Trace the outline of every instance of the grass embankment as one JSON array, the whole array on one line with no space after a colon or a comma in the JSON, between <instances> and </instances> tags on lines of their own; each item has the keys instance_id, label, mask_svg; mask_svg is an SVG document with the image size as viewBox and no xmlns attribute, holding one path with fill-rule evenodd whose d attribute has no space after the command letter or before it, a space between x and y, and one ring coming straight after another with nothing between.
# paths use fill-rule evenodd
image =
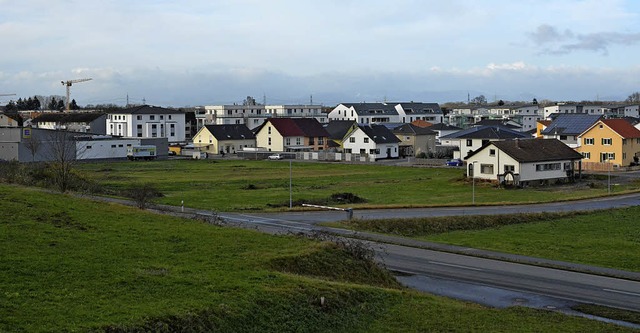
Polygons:
<instances>
[{"instance_id":1,"label":"grass embankment","mask_svg":"<svg viewBox=\"0 0 640 333\"><path fill-rule=\"evenodd\" d=\"M195 221L156 215L127 207L93 202L0 184L0 254L0 331L15 332L104 331L115 332L152 331L163 332L186 331L254 332L525 332L632 332L628 329L589 320L522 308L499 310L409 291L378 286L395 287L382 273L366 274L362 269L352 269L359 261L352 262L339 247L290 236L270 236L251 231L214 226ZM364 265L366 272L374 268ZM281 271L296 271L294 275Z\"/></svg>"},{"instance_id":2,"label":"grass embankment","mask_svg":"<svg viewBox=\"0 0 640 333\"><path fill-rule=\"evenodd\" d=\"M470 216L440 217L417 219L361 220L346 221L336 225L357 230L393 234L428 241L523 255L640 272L640 226L637 222L640 211L640 207L627 208L594 212L521 214L490 216Z\"/></svg>"},{"instance_id":3,"label":"grass embankment","mask_svg":"<svg viewBox=\"0 0 640 333\"><path fill-rule=\"evenodd\" d=\"M141 162L88 163L78 166L86 178L97 181L102 188L116 192L126 188L133 183L151 183L166 196L157 200L158 203L180 206L182 199L188 207L229 211L277 209L273 207L289 205L289 163L285 161L203 160L166 160L164 161ZM292 169L292 200L325 203L338 206L356 208L444 206L472 204L471 183L464 179L464 170L456 168L417 168L375 165L294 162ZM476 183L476 204L485 204L550 202L607 195L607 189L603 187L592 188L585 182L578 186L560 186L507 190L484 183ZM365 200L361 203L342 203L328 198L337 193L351 193ZM615 193L639 188L639 184L616 186Z\"/></svg>"}]
</instances>

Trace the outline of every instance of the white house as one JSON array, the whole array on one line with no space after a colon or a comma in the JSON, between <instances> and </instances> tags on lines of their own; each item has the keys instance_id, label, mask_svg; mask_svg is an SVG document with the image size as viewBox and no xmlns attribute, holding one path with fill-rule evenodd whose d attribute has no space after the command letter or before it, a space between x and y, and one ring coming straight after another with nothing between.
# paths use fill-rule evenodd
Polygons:
<instances>
[{"instance_id":1,"label":"white house","mask_svg":"<svg viewBox=\"0 0 640 333\"><path fill-rule=\"evenodd\" d=\"M442 123L444 117L442 111L437 103L419 103L415 102L399 103L342 103L335 107L328 115L329 120L351 120L363 125L385 123L410 123L417 120L424 120L435 124Z\"/></svg>"},{"instance_id":2,"label":"white house","mask_svg":"<svg viewBox=\"0 0 640 333\"><path fill-rule=\"evenodd\" d=\"M360 125L346 136L343 145L343 151L348 154L357 154L369 156L370 159L399 158L399 144L400 140L395 136L393 132L383 125L373 125Z\"/></svg>"},{"instance_id":3,"label":"white house","mask_svg":"<svg viewBox=\"0 0 640 333\"><path fill-rule=\"evenodd\" d=\"M117 136L139 138L167 138L170 143L180 143L185 141L185 115L182 111L152 106L144 105L126 109L109 112L107 116L106 125L107 134Z\"/></svg>"},{"instance_id":4,"label":"white house","mask_svg":"<svg viewBox=\"0 0 640 333\"><path fill-rule=\"evenodd\" d=\"M515 114L513 118L515 120L522 125L521 131L526 132L536 129L537 121L542 120L543 116L539 114L540 107L536 104L520 106L515 109Z\"/></svg>"},{"instance_id":5,"label":"white house","mask_svg":"<svg viewBox=\"0 0 640 333\"><path fill-rule=\"evenodd\" d=\"M534 182L572 179L576 173L575 164L581 160L582 155L556 139L535 139L517 140L493 141L487 143L466 157L467 167L467 176L502 183L510 183L516 185L525 185Z\"/></svg>"},{"instance_id":6,"label":"white house","mask_svg":"<svg viewBox=\"0 0 640 333\"><path fill-rule=\"evenodd\" d=\"M467 155L478 149L490 141L495 141L513 139L525 139L530 137L526 134L501 126L478 126L462 130L440 138L441 144L443 146L457 148L455 149L452 157L462 159Z\"/></svg>"},{"instance_id":7,"label":"white house","mask_svg":"<svg viewBox=\"0 0 640 333\"><path fill-rule=\"evenodd\" d=\"M627 117L640 118L640 105L636 104L634 105L628 105L624 107L624 117Z\"/></svg>"}]
</instances>

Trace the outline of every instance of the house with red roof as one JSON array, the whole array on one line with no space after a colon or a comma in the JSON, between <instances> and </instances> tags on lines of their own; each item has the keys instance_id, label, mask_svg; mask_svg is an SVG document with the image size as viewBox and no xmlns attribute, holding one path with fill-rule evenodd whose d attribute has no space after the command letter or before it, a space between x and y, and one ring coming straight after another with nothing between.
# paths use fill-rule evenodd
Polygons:
<instances>
[{"instance_id":1,"label":"house with red roof","mask_svg":"<svg viewBox=\"0 0 640 333\"><path fill-rule=\"evenodd\" d=\"M611 164L619 166L628 166L633 162L637 163L640 156L640 131L624 119L601 119L591 126L578 136L579 142L579 147L575 150L583 155L583 162L591 162Z\"/></svg>"},{"instance_id":2,"label":"house with red roof","mask_svg":"<svg viewBox=\"0 0 640 333\"><path fill-rule=\"evenodd\" d=\"M260 148L264 148L269 151L290 152L321 151L328 149L329 134L325 129L321 123L314 118L269 118L256 132L256 146Z\"/></svg>"}]
</instances>

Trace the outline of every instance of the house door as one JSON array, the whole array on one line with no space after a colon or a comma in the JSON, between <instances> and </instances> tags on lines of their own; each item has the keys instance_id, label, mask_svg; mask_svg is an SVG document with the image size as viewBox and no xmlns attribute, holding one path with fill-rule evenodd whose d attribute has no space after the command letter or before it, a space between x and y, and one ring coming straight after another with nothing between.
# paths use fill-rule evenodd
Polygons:
<instances>
[{"instance_id":1,"label":"house door","mask_svg":"<svg viewBox=\"0 0 640 333\"><path fill-rule=\"evenodd\" d=\"M386 152L387 150L387 158L391 158L391 148L387 148Z\"/></svg>"}]
</instances>

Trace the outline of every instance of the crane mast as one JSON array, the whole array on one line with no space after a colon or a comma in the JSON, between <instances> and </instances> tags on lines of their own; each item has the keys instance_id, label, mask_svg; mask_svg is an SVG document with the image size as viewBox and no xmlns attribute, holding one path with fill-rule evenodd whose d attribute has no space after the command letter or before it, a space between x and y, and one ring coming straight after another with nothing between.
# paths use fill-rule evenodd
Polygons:
<instances>
[{"instance_id":1,"label":"crane mast","mask_svg":"<svg viewBox=\"0 0 640 333\"><path fill-rule=\"evenodd\" d=\"M64 81L61 81L62 85L66 86L66 103L65 108L66 112L70 112L70 87L75 83L77 83L84 82L92 80L92 78L85 78L81 79L77 79Z\"/></svg>"}]
</instances>

